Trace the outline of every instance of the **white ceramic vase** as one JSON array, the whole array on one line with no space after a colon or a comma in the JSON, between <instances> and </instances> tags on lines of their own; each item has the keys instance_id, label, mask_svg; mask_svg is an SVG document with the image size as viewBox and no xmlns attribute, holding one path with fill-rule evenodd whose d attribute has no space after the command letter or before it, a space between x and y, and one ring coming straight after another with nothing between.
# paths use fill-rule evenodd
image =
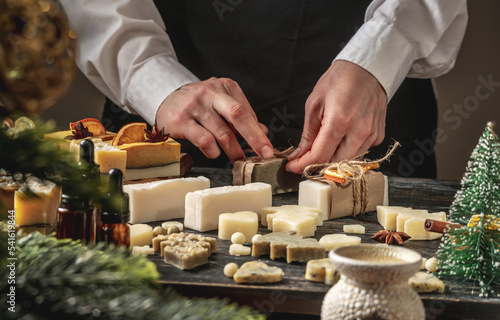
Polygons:
<instances>
[{"instance_id":1,"label":"white ceramic vase","mask_svg":"<svg viewBox=\"0 0 500 320\"><path fill-rule=\"evenodd\" d=\"M419 270L421 263L421 255L415 251L401 247L382 245L361 244L359 245L340 247L329 252L329 257L336 269L341 275L341 279L328 291L323 301L321 313L322 320L375 319L393 320L397 319L412 320L425 320L425 311L420 297L408 284L409 277Z\"/></svg>"}]
</instances>

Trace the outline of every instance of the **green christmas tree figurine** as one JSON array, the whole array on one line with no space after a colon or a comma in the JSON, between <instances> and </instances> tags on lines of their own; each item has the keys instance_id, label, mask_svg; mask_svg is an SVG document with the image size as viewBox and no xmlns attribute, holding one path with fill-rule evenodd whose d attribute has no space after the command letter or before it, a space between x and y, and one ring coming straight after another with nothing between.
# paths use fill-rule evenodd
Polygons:
<instances>
[{"instance_id":1,"label":"green christmas tree figurine","mask_svg":"<svg viewBox=\"0 0 500 320\"><path fill-rule=\"evenodd\" d=\"M499 139L493 129L495 123L489 122L472 154L461 183L461 189L455 194L455 199L450 208L450 221L463 224L463 227L446 232L437 253L439 276L449 278L453 284L469 280L473 281L472 293L478 289L480 296L500 297L500 157L500 146Z\"/></svg>"}]
</instances>

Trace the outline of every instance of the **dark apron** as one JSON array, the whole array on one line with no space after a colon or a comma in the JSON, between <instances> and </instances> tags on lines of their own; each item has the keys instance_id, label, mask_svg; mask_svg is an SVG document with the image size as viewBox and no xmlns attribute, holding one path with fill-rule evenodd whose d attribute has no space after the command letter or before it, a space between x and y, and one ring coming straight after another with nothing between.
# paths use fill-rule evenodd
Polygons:
<instances>
[{"instance_id":1,"label":"dark apron","mask_svg":"<svg viewBox=\"0 0 500 320\"><path fill-rule=\"evenodd\" d=\"M202 80L212 77L227 77L237 81L257 114L259 121L268 127L270 140L275 147L288 147L290 143L296 146L300 140L304 119L304 104L320 76L327 70L334 58L362 24L366 8L371 1L333 0L213 0L209 1L193 0L155 0L156 4L164 19L166 27L180 62ZM372 159L384 154L394 138L403 145L391 159L391 164L384 164L382 170L389 175L428 177L435 177L435 164L431 134L437 124L436 105L430 80L407 79L390 102L388 110L385 142L368 154ZM182 141L183 151L190 153L196 159L195 165L229 167L230 163L224 155L214 160L206 159L198 149L186 141ZM414 141L431 141L430 152L423 152ZM104 117L119 117L120 113L108 112L112 107L108 100Z\"/></svg>"}]
</instances>

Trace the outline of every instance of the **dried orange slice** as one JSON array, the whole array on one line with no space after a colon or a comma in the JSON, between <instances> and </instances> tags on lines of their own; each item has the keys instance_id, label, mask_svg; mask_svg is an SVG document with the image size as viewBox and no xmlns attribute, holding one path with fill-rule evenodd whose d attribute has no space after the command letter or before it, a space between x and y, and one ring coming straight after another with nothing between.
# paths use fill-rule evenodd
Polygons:
<instances>
[{"instance_id":1,"label":"dried orange slice","mask_svg":"<svg viewBox=\"0 0 500 320\"><path fill-rule=\"evenodd\" d=\"M134 122L136 123L131 123L124 126L120 129L113 139L112 144L114 146L118 146L120 145L146 141L145 140L145 129L147 129L147 124L140 122Z\"/></svg>"},{"instance_id":2,"label":"dried orange slice","mask_svg":"<svg viewBox=\"0 0 500 320\"><path fill-rule=\"evenodd\" d=\"M331 169L327 169L324 173L324 178L328 179L326 180L331 180L338 183L342 184L345 183L345 178L336 171L337 170Z\"/></svg>"},{"instance_id":3,"label":"dried orange slice","mask_svg":"<svg viewBox=\"0 0 500 320\"><path fill-rule=\"evenodd\" d=\"M106 134L106 130L102 124L98 119L92 118L86 118L79 121L74 122L70 122L70 129L75 132L75 128L78 123L78 122L82 122L83 126L87 128L89 132L91 132L94 136L104 134Z\"/></svg>"},{"instance_id":4,"label":"dried orange slice","mask_svg":"<svg viewBox=\"0 0 500 320\"><path fill-rule=\"evenodd\" d=\"M325 170L324 174L324 178L334 181L341 184L345 183L345 179L337 170L328 168L330 169ZM366 173L368 170L375 169L380 167L379 163L369 163L371 164L362 165L363 168ZM350 174L346 174L347 176L351 176Z\"/></svg>"}]
</instances>

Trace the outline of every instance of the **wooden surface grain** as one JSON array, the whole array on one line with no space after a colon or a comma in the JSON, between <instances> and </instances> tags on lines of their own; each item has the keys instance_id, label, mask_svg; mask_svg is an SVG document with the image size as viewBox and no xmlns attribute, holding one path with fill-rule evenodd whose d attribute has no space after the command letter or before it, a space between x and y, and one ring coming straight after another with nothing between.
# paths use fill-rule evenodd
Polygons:
<instances>
[{"instance_id":1,"label":"wooden surface grain","mask_svg":"<svg viewBox=\"0 0 500 320\"><path fill-rule=\"evenodd\" d=\"M306 263L288 263L283 259L272 260L267 256L261 256L258 260L283 269L284 277L281 282L274 284L238 284L223 275L223 266L231 261L240 265L247 261L256 260L251 256L232 257L228 252L230 241L217 239L218 251L211 256L208 264L184 272L166 263L158 254L149 258L155 262L160 273L160 281L165 285L174 287L178 292L187 296L213 297L217 296L254 307L269 315L278 314L307 314L314 318L319 315L323 298L330 286L320 283L311 282L304 279ZM477 294L471 294L472 286L468 283L449 289L443 294L420 294L425 306L427 319L500 319L500 299L486 298L479 298ZM454 181L440 181L425 179L412 179L389 177L389 197L390 205L395 205L429 209L430 212L447 210L460 183ZM376 218L376 212L363 215L327 221L316 231L315 238L320 239L324 234L343 233L343 225L359 223L365 226L367 232L360 236L363 243L376 243L368 237L382 229ZM205 176L210 179L212 187L230 185L232 181L231 170L193 167L187 176ZM441 240L431 241L407 241L403 246L417 251L425 258L433 257ZM297 192L273 196L273 205L297 204ZM259 233L263 234L271 232L260 225ZM217 237L217 230L202 234Z\"/></svg>"}]
</instances>

